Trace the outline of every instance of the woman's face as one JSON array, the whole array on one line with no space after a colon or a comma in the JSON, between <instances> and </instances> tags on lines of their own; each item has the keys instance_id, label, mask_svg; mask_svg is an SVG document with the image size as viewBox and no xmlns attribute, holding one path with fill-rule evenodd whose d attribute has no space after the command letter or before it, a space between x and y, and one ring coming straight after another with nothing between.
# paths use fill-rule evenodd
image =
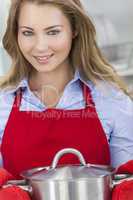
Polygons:
<instances>
[{"instance_id":1,"label":"woman's face","mask_svg":"<svg viewBox=\"0 0 133 200\"><path fill-rule=\"evenodd\" d=\"M73 35L70 23L66 16L62 12L59 8L47 4L43 5L38 5L31 3L25 3L21 8L20 14L18 22L18 41L19 47L21 51L24 56L33 67L39 72L48 72L53 71L60 67L67 66L69 62L68 60L68 56L71 49Z\"/></svg>"}]
</instances>

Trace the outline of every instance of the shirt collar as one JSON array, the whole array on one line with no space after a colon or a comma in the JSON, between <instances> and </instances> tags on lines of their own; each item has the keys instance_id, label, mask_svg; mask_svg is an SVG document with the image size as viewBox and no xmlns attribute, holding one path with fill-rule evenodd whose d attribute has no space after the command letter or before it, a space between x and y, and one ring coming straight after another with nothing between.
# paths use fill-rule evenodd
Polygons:
<instances>
[{"instance_id":1,"label":"shirt collar","mask_svg":"<svg viewBox=\"0 0 133 200\"><path fill-rule=\"evenodd\" d=\"M29 87L28 85L28 81L27 78L25 78L21 80L17 86L4 88L2 91L5 93L10 94L16 93L21 87L23 90Z\"/></svg>"},{"instance_id":2,"label":"shirt collar","mask_svg":"<svg viewBox=\"0 0 133 200\"><path fill-rule=\"evenodd\" d=\"M18 85L16 87L12 88L5 88L4 91L5 92L8 94L15 93L21 88L23 90L28 89L29 91L29 87L28 80L29 79L25 78L23 79L22 79ZM80 81L82 82L88 87L92 90L94 88L94 84L90 81L89 80L85 81L78 70L76 70L74 76L75 77L71 80L69 84L72 84L76 82L76 81Z\"/></svg>"},{"instance_id":3,"label":"shirt collar","mask_svg":"<svg viewBox=\"0 0 133 200\"><path fill-rule=\"evenodd\" d=\"M74 77L75 82L76 80L80 80L82 82L88 87L92 90L93 90L95 85L94 84L93 82L89 80L85 80L82 76L80 72L77 70L76 71Z\"/></svg>"}]
</instances>

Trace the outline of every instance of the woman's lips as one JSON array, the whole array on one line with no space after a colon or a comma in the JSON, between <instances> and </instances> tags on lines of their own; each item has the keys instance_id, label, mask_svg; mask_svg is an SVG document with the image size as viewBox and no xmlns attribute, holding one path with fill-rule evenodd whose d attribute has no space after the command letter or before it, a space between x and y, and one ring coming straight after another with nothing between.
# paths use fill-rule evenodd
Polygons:
<instances>
[{"instance_id":1,"label":"woman's lips","mask_svg":"<svg viewBox=\"0 0 133 200\"><path fill-rule=\"evenodd\" d=\"M38 62L41 64L44 64L49 62L49 60L53 55L54 54L47 56L35 56L35 58L37 61Z\"/></svg>"}]
</instances>

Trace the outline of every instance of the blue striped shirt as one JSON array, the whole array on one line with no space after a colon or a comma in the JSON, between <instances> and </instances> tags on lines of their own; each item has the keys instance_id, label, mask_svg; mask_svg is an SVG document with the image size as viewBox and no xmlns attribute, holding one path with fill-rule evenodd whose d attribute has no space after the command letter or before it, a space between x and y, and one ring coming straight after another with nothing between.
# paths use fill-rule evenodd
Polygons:
<instances>
[{"instance_id":1,"label":"blue striped shirt","mask_svg":"<svg viewBox=\"0 0 133 200\"><path fill-rule=\"evenodd\" d=\"M80 83L80 81L84 82L90 89L96 108L97 113L102 125L109 143L111 155L111 163L114 168L129 160L133 159L133 101L121 91L111 84L110 84L105 81L99 81L99 85L95 85L90 81L84 81L80 76L79 72L76 72L74 78L67 84L61 97L56 107L62 109L79 109L85 107L85 103ZM2 139L6 125L8 119L11 111L12 106L14 101L15 93L20 87L23 88L23 94L21 103L20 110L27 111L25 110L34 111L45 111L46 107L34 93L30 90L27 79L23 79L17 87L13 89L3 90L0 91L0 142L2 142ZM88 132L89 135L89 129Z\"/></svg>"}]
</instances>

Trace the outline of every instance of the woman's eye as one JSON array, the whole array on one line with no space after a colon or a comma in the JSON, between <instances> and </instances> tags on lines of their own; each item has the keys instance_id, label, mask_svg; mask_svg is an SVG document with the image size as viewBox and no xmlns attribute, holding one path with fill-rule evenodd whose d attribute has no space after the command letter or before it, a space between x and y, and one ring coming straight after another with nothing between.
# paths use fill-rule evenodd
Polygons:
<instances>
[{"instance_id":1,"label":"woman's eye","mask_svg":"<svg viewBox=\"0 0 133 200\"><path fill-rule=\"evenodd\" d=\"M26 36L32 36L33 34L33 32L29 31L23 31L22 34Z\"/></svg>"},{"instance_id":2,"label":"woman's eye","mask_svg":"<svg viewBox=\"0 0 133 200\"><path fill-rule=\"evenodd\" d=\"M49 31L48 34L49 35L56 35L61 32L58 30L51 30L53 31Z\"/></svg>"}]
</instances>

